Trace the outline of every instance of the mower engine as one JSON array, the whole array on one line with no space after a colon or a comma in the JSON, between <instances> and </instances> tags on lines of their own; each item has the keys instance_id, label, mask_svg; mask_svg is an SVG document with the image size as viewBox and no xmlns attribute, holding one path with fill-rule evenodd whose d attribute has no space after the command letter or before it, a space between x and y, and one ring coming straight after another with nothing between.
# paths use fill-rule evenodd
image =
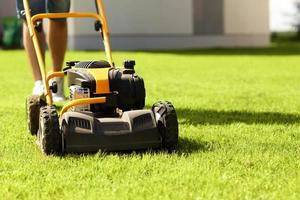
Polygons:
<instances>
[{"instance_id":1,"label":"mower engine","mask_svg":"<svg viewBox=\"0 0 300 200\"><path fill-rule=\"evenodd\" d=\"M145 91L143 79L135 74L134 66L136 62L132 61L124 61L124 68L110 68L109 62L101 61L86 61L84 62L68 62L73 65L72 68L67 71L68 75L68 80L70 91L70 100L85 98L101 97L104 96L108 99L106 103L102 104L88 105L82 105L74 107L72 111L79 111L77 112L88 111L95 113L112 114L117 108L123 111L142 109L145 104Z\"/></svg>"}]
</instances>

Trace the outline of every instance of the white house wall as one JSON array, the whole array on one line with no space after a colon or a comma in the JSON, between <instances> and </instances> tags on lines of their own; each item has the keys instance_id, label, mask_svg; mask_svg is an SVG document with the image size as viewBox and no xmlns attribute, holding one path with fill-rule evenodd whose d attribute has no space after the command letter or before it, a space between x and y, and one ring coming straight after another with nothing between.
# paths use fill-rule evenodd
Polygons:
<instances>
[{"instance_id":1,"label":"white house wall","mask_svg":"<svg viewBox=\"0 0 300 200\"><path fill-rule=\"evenodd\" d=\"M106 10L111 29L111 34L193 34L193 23L192 0L145 0L147 1L139 0L111 0L109 1L105 1Z\"/></svg>"},{"instance_id":2,"label":"white house wall","mask_svg":"<svg viewBox=\"0 0 300 200\"><path fill-rule=\"evenodd\" d=\"M112 49L132 50L141 49L145 50L162 49L182 49L197 48L220 47L261 47L268 46L270 42L269 37L269 0L103 0L110 29ZM69 27L69 47L72 49L98 49L101 42L100 38L93 29L93 20L77 20L71 19ZM95 11L94 0L76 0L72 2L72 10L79 11Z\"/></svg>"},{"instance_id":3,"label":"white house wall","mask_svg":"<svg viewBox=\"0 0 300 200\"><path fill-rule=\"evenodd\" d=\"M192 0L120 0L104 0L103 2L105 6L106 13L109 24L111 35L138 35L161 34L173 34L175 35L180 34L189 35L193 34L193 12ZM91 27L91 23L82 23L82 20L70 20L71 24L71 35L93 35L95 33ZM72 9L78 11L82 8L89 11L95 11L95 6L92 0L89 1L86 0L82 1L72 1Z\"/></svg>"},{"instance_id":4,"label":"white house wall","mask_svg":"<svg viewBox=\"0 0 300 200\"><path fill-rule=\"evenodd\" d=\"M269 34L270 30L269 25L269 0L224 0L224 30L225 34Z\"/></svg>"}]
</instances>

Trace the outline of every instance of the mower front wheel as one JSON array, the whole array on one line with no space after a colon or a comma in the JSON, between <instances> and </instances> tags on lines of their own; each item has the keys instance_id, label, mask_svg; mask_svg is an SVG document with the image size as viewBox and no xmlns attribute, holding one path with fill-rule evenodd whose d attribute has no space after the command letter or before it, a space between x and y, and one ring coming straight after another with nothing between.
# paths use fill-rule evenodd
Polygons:
<instances>
[{"instance_id":1,"label":"mower front wheel","mask_svg":"<svg viewBox=\"0 0 300 200\"><path fill-rule=\"evenodd\" d=\"M59 120L57 112L54 106L45 106L40 109L40 118L38 136L38 141L40 146L43 153L47 155L53 154L57 154L61 153L61 148L62 146L60 130L59 125Z\"/></svg>"},{"instance_id":2,"label":"mower front wheel","mask_svg":"<svg viewBox=\"0 0 300 200\"><path fill-rule=\"evenodd\" d=\"M33 135L37 135L37 134L39 127L39 115L40 107L46 104L41 100L40 96L36 95L32 95L26 98L26 113L27 125L29 132Z\"/></svg>"},{"instance_id":3,"label":"mower front wheel","mask_svg":"<svg viewBox=\"0 0 300 200\"><path fill-rule=\"evenodd\" d=\"M162 147L167 150L170 151L175 151L178 145L178 121L176 112L174 107L170 102L166 101L159 101L153 105L152 110L154 114L156 119L157 127L161 135L162 139Z\"/></svg>"}]
</instances>

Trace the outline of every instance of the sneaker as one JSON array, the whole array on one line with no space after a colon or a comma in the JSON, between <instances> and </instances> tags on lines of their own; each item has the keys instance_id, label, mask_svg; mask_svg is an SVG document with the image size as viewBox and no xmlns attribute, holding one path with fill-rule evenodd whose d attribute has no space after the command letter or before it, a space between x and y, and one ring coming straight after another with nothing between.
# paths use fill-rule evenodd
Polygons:
<instances>
[{"instance_id":1,"label":"sneaker","mask_svg":"<svg viewBox=\"0 0 300 200\"><path fill-rule=\"evenodd\" d=\"M57 93L53 93L52 92L53 102L61 102L66 100L66 98L64 92L64 78L55 78L54 80L56 81L57 85Z\"/></svg>"},{"instance_id":2,"label":"sneaker","mask_svg":"<svg viewBox=\"0 0 300 200\"><path fill-rule=\"evenodd\" d=\"M39 96L43 94L44 90L44 89L43 85L42 80L37 80L36 82L35 80L34 86L32 91L32 95L37 95Z\"/></svg>"}]
</instances>

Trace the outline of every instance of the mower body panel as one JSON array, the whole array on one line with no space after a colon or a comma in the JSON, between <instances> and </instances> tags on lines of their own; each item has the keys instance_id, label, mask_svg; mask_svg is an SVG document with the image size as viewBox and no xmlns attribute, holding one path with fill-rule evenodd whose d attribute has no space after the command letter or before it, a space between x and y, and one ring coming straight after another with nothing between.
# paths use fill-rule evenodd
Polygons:
<instances>
[{"instance_id":1,"label":"mower body panel","mask_svg":"<svg viewBox=\"0 0 300 200\"><path fill-rule=\"evenodd\" d=\"M138 150L138 149L159 148L162 146L162 140L161 135L158 130L153 112L149 110L135 110L133 111L128 111L123 113L121 117L115 118L96 118L92 113L76 112L68 112L63 115L60 120L61 126L61 130L63 141L63 151L67 153L72 153L95 152L100 150L109 151Z\"/></svg>"}]
</instances>

